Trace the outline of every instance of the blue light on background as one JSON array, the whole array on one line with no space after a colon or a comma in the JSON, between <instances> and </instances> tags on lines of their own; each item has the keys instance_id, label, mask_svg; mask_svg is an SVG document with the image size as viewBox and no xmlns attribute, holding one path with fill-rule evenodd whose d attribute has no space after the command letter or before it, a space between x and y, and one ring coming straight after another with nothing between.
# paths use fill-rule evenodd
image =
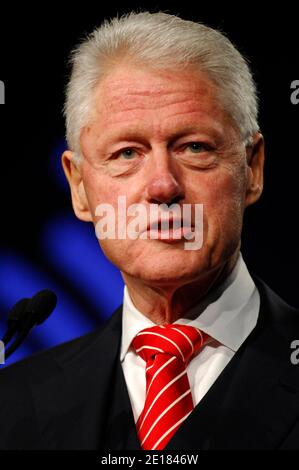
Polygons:
<instances>
[{"instance_id":1,"label":"blue light on background","mask_svg":"<svg viewBox=\"0 0 299 470\"><path fill-rule=\"evenodd\" d=\"M38 251L39 257L34 262L23 254L16 251L6 251L0 254L1 261L0 268L0 306L1 310L0 325L0 338L4 335L8 312L18 300L24 297L31 297L43 289L52 289L58 297L57 307L45 323L39 326L32 331L24 344L5 363L4 367L29 355L83 335L103 323L122 302L123 290L123 281L119 272L105 257L100 247L92 225L77 220L70 207L69 211L60 212L48 219L40 231ZM55 180L58 190L69 191L63 174L59 157L66 146L62 138L54 149L49 163L50 174Z\"/></svg>"},{"instance_id":2,"label":"blue light on background","mask_svg":"<svg viewBox=\"0 0 299 470\"><path fill-rule=\"evenodd\" d=\"M123 288L123 282L118 269L109 262L101 250L92 225L77 220L73 214L61 214L54 219L49 221L44 228L42 236L42 250L48 263L62 275L74 288L79 290L99 312L102 318L107 318L120 304L122 300Z\"/></svg>"},{"instance_id":3,"label":"blue light on background","mask_svg":"<svg viewBox=\"0 0 299 470\"><path fill-rule=\"evenodd\" d=\"M36 351L41 350L72 339L90 331L101 322L100 314L98 322L92 320L84 310L75 302L67 291L54 279L27 260L13 253L1 253L0 284L1 311L8 312L13 305L21 298L26 297L31 297L37 292L45 288L52 289L57 295L58 299L58 303L54 312L44 324L33 330L25 344L7 361L6 365L16 361ZM5 331L5 324L3 316L0 324L1 332ZM110 314L112 313L113 307L111 307Z\"/></svg>"}]
</instances>

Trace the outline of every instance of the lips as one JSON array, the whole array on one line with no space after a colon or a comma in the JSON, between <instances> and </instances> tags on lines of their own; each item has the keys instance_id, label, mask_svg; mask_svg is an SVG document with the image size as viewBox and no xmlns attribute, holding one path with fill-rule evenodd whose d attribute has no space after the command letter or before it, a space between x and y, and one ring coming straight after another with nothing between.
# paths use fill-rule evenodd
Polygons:
<instances>
[{"instance_id":1,"label":"lips","mask_svg":"<svg viewBox=\"0 0 299 470\"><path fill-rule=\"evenodd\" d=\"M167 242L178 242L183 239L184 239L187 234L194 231L194 226L189 221L182 219L176 219L170 218L169 221L161 218L156 221L149 223L146 230L147 234L147 238L158 239Z\"/></svg>"},{"instance_id":2,"label":"lips","mask_svg":"<svg viewBox=\"0 0 299 470\"><path fill-rule=\"evenodd\" d=\"M186 226L190 226L190 222L187 221L182 219L170 219L168 220L160 219L151 223L147 225L147 230L153 229L158 230L170 230L175 229L179 227Z\"/></svg>"}]
</instances>

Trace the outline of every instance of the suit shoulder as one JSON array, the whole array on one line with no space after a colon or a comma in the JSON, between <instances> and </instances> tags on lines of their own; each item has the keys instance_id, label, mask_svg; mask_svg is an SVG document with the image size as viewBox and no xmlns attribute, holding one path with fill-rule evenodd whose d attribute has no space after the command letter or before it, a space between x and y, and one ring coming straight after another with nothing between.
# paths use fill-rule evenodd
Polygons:
<instances>
[{"instance_id":1,"label":"suit shoulder","mask_svg":"<svg viewBox=\"0 0 299 470\"><path fill-rule=\"evenodd\" d=\"M79 337L45 350L36 353L30 356L0 370L0 387L6 383L17 382L21 380L25 382L41 379L45 374L51 375L51 371L56 372L59 367L59 359L66 356L70 356L78 354L89 346L104 332L106 324L100 326L95 330Z\"/></svg>"},{"instance_id":2,"label":"suit shoulder","mask_svg":"<svg viewBox=\"0 0 299 470\"><path fill-rule=\"evenodd\" d=\"M259 292L261 301L261 310L263 314L273 327L281 332L284 336L289 337L299 336L299 309L290 305L275 292L264 282L258 276L254 275L253 278Z\"/></svg>"},{"instance_id":3,"label":"suit shoulder","mask_svg":"<svg viewBox=\"0 0 299 470\"><path fill-rule=\"evenodd\" d=\"M103 342L104 339L111 329L121 330L121 320L122 304L114 312L104 323L91 332L74 339L51 348L37 353L16 363L6 367L0 370L0 393L2 385L5 386L22 382L22 384L31 384L38 383L50 378L61 370L62 364L72 363L72 361L90 349L95 345Z\"/></svg>"}]
</instances>

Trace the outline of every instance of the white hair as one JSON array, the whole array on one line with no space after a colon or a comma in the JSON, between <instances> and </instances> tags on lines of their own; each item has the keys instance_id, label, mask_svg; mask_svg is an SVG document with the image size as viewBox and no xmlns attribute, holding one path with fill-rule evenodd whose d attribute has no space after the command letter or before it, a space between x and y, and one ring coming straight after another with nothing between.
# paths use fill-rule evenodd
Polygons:
<instances>
[{"instance_id":1,"label":"white hair","mask_svg":"<svg viewBox=\"0 0 299 470\"><path fill-rule=\"evenodd\" d=\"M65 113L68 145L78 160L81 154L80 145L81 130L87 125L94 109L93 98L95 90L104 73L108 73L110 66L125 58L129 62L143 64L155 69L178 69L192 66L208 76L216 85L219 99L238 129L242 140L248 145L253 134L258 131L258 103L256 87L246 60L224 34L203 24L185 20L163 12L155 13L144 12L140 13L131 12L127 15L107 20L74 50L71 57L72 69L71 75L66 91Z\"/></svg>"}]
</instances>

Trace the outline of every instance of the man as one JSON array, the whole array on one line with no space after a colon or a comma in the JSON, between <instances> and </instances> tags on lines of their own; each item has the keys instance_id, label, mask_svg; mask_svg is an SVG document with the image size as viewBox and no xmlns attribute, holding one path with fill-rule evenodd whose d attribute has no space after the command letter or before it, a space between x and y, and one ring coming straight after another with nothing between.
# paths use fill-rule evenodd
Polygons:
<instances>
[{"instance_id":1,"label":"man","mask_svg":"<svg viewBox=\"0 0 299 470\"><path fill-rule=\"evenodd\" d=\"M291 361L291 344L299 332L298 312L287 305L259 279L250 275L240 253L240 241L244 209L259 199L263 186L264 143L258 126L256 90L247 63L226 37L213 29L166 14L133 14L104 23L73 54L73 69L68 87L65 110L69 148L62 156L64 170L70 185L74 211L79 219L93 223L102 248L109 259L120 269L125 283L124 302L104 327L95 332L5 369L0 375L1 423L5 423L0 439L0 448L121 450L126 449L299 449L299 369ZM119 219L120 201L126 203L128 220ZM145 209L131 231L136 207ZM114 216L102 217L112 207ZM199 243L189 248L193 238Z\"/></svg>"}]
</instances>

